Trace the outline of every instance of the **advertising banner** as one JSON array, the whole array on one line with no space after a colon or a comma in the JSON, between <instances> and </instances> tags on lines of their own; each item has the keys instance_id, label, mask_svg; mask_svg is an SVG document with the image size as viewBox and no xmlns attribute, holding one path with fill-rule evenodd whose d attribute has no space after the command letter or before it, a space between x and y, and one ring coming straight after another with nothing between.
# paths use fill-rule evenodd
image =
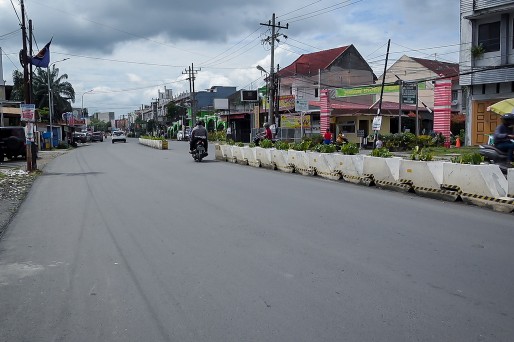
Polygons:
<instances>
[{"instance_id":1,"label":"advertising banner","mask_svg":"<svg viewBox=\"0 0 514 342\"><path fill-rule=\"evenodd\" d=\"M307 129L311 128L311 119L310 115L292 115L288 114L290 115L281 115L281 119L280 123L282 128L301 128L302 126L302 118L303 120L303 129L307 128Z\"/></svg>"},{"instance_id":2,"label":"advertising banner","mask_svg":"<svg viewBox=\"0 0 514 342\"><path fill-rule=\"evenodd\" d=\"M35 105L33 104L20 104L21 111L22 113L21 117L21 121L34 122L35 122Z\"/></svg>"}]
</instances>

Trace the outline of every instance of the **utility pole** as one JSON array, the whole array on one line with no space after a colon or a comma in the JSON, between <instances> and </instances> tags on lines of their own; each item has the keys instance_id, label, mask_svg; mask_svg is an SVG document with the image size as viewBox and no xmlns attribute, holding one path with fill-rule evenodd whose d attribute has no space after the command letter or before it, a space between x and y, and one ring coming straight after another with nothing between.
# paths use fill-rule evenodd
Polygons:
<instances>
[{"instance_id":1,"label":"utility pole","mask_svg":"<svg viewBox=\"0 0 514 342\"><path fill-rule=\"evenodd\" d=\"M278 38L279 34L275 30L281 28L288 29L288 24L282 27L279 21L277 25L275 22L275 13L273 13L272 18L268 23L260 23L260 25L271 27L272 32L270 37L266 38L265 41L269 43L271 47L271 63L269 76L270 80L269 99L269 109L268 122L270 125L274 124L274 103L276 92L275 85L274 62L274 58L275 40L279 42ZM286 38L288 36L283 36Z\"/></svg>"},{"instance_id":2,"label":"utility pole","mask_svg":"<svg viewBox=\"0 0 514 342\"><path fill-rule=\"evenodd\" d=\"M187 80L189 80L190 93L191 103L191 110L192 126L195 126L196 122L196 121L195 90L194 85L195 75L202 69L194 69L194 66L192 62L191 66L186 69L181 73L183 74L187 74L188 76Z\"/></svg>"},{"instance_id":3,"label":"utility pole","mask_svg":"<svg viewBox=\"0 0 514 342\"><path fill-rule=\"evenodd\" d=\"M27 52L27 37L25 17L25 11L24 4L23 0L20 1L21 5L22 25L22 34L23 46L22 55L20 58L22 62L24 70L24 98L25 104L30 104L30 90L29 84L30 84L28 67ZM26 166L27 172L33 171L31 141L27 140L26 149Z\"/></svg>"}]
</instances>

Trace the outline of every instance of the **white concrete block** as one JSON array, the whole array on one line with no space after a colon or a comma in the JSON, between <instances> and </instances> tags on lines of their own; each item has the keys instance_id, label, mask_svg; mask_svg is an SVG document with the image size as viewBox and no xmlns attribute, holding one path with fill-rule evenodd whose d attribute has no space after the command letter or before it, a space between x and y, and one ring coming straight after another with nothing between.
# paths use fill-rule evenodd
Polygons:
<instances>
[{"instance_id":1,"label":"white concrete block","mask_svg":"<svg viewBox=\"0 0 514 342\"><path fill-rule=\"evenodd\" d=\"M364 155L346 155L338 153L333 153L334 168L335 170L346 176L355 177L362 177L363 173Z\"/></svg>"},{"instance_id":2,"label":"white concrete block","mask_svg":"<svg viewBox=\"0 0 514 342\"><path fill-rule=\"evenodd\" d=\"M313 175L315 174L315 170L309 164L309 159L306 152L302 151L290 150L288 152L289 159L289 163L293 165L294 165L295 171L303 175Z\"/></svg>"},{"instance_id":3,"label":"white concrete block","mask_svg":"<svg viewBox=\"0 0 514 342\"><path fill-rule=\"evenodd\" d=\"M508 189L507 194L508 192L508 197L513 197L514 199L514 168L511 168L509 169L508 170L507 178L508 182Z\"/></svg>"},{"instance_id":4,"label":"white concrete block","mask_svg":"<svg viewBox=\"0 0 514 342\"><path fill-rule=\"evenodd\" d=\"M274 163L273 165L271 154L272 150L276 150L274 148L270 148L270 149L267 148L255 147L256 158L260 163L262 168L263 167L274 169Z\"/></svg>"},{"instance_id":5,"label":"white concrete block","mask_svg":"<svg viewBox=\"0 0 514 342\"><path fill-rule=\"evenodd\" d=\"M291 173L294 169L294 166L289 164L288 159L289 161L288 153L289 152L285 150L281 150L273 149L271 153L272 161L275 165L278 170Z\"/></svg>"},{"instance_id":6,"label":"white concrete block","mask_svg":"<svg viewBox=\"0 0 514 342\"><path fill-rule=\"evenodd\" d=\"M443 184L457 186L465 193L496 198L506 197L507 193L507 180L501 171L498 165L491 164L489 165L478 165L460 164L444 162L443 165Z\"/></svg>"},{"instance_id":7,"label":"white concrete block","mask_svg":"<svg viewBox=\"0 0 514 342\"><path fill-rule=\"evenodd\" d=\"M374 157L368 156L364 156L363 171L364 175L372 174L374 180L385 182L398 182L399 178L399 171L400 161L403 159L398 157L388 158Z\"/></svg>"},{"instance_id":8,"label":"white concrete block","mask_svg":"<svg viewBox=\"0 0 514 342\"><path fill-rule=\"evenodd\" d=\"M405 160L401 160L399 167L399 179L412 181L413 186L434 189L440 189L440 186L443 182L443 161L431 161L427 162L423 161Z\"/></svg>"}]
</instances>

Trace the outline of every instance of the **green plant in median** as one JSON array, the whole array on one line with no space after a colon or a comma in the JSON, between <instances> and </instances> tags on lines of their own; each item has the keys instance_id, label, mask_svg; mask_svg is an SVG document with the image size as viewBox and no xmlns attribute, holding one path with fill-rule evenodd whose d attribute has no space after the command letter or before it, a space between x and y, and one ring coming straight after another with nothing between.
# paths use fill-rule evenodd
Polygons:
<instances>
[{"instance_id":1,"label":"green plant in median","mask_svg":"<svg viewBox=\"0 0 514 342\"><path fill-rule=\"evenodd\" d=\"M411 160L425 161L429 161L433 160L433 154L429 149L423 148L420 149L417 145L413 150L411 156Z\"/></svg>"},{"instance_id":2,"label":"green plant in median","mask_svg":"<svg viewBox=\"0 0 514 342\"><path fill-rule=\"evenodd\" d=\"M451 158L452 163L468 164L477 165L481 164L484 160L484 157L478 153L469 153L458 156Z\"/></svg>"},{"instance_id":3,"label":"green plant in median","mask_svg":"<svg viewBox=\"0 0 514 342\"><path fill-rule=\"evenodd\" d=\"M272 148L273 146L273 142L271 140L267 139L264 139L260 141L259 146L263 148Z\"/></svg>"},{"instance_id":4,"label":"green plant in median","mask_svg":"<svg viewBox=\"0 0 514 342\"><path fill-rule=\"evenodd\" d=\"M163 137L158 137L146 135L140 137L143 139L154 140L165 141L167 140Z\"/></svg>"},{"instance_id":5,"label":"green plant in median","mask_svg":"<svg viewBox=\"0 0 514 342\"><path fill-rule=\"evenodd\" d=\"M322 153L332 153L336 151L336 145L332 144L317 144L313 149L314 151Z\"/></svg>"},{"instance_id":6,"label":"green plant in median","mask_svg":"<svg viewBox=\"0 0 514 342\"><path fill-rule=\"evenodd\" d=\"M289 143L285 141L280 141L280 140L275 142L274 147L278 150L288 150L289 148Z\"/></svg>"},{"instance_id":7,"label":"green plant in median","mask_svg":"<svg viewBox=\"0 0 514 342\"><path fill-rule=\"evenodd\" d=\"M238 142L234 144L236 145L234 146L243 147L244 147L244 143L242 142Z\"/></svg>"},{"instance_id":8,"label":"green plant in median","mask_svg":"<svg viewBox=\"0 0 514 342\"><path fill-rule=\"evenodd\" d=\"M373 149L370 155L375 157L390 158L394 155L386 148L384 147L381 148Z\"/></svg>"},{"instance_id":9,"label":"green plant in median","mask_svg":"<svg viewBox=\"0 0 514 342\"><path fill-rule=\"evenodd\" d=\"M231 139L227 139L226 142L228 145L234 145L235 143L235 141Z\"/></svg>"},{"instance_id":10,"label":"green plant in median","mask_svg":"<svg viewBox=\"0 0 514 342\"><path fill-rule=\"evenodd\" d=\"M355 155L359 153L359 147L354 143L346 143L341 146L340 152L346 155Z\"/></svg>"}]
</instances>

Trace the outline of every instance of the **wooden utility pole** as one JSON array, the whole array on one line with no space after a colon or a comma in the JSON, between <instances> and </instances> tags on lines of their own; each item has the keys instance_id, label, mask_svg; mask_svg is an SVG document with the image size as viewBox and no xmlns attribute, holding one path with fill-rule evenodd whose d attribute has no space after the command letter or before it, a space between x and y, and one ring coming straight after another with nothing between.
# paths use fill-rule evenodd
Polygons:
<instances>
[{"instance_id":1,"label":"wooden utility pole","mask_svg":"<svg viewBox=\"0 0 514 342\"><path fill-rule=\"evenodd\" d=\"M270 37L265 40L270 43L271 49L271 63L269 77L270 78L269 82L270 86L269 92L269 109L268 122L270 125L274 124L274 107L275 109L274 101L277 93L275 87L274 60L275 39L278 43L278 35L275 30L278 28L288 29L288 24L282 27L279 21L277 25L275 22L275 13L273 13L272 18L268 23L260 23L260 25L271 27L272 32Z\"/></svg>"}]
</instances>

